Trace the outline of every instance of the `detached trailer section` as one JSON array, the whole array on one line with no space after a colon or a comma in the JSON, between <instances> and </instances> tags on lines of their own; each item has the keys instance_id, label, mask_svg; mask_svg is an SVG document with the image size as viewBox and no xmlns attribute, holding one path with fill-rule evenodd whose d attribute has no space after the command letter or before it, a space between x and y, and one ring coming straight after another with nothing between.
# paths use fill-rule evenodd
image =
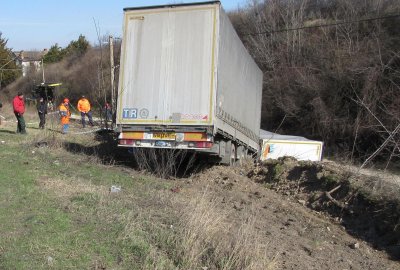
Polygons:
<instances>
[{"instance_id":1,"label":"detached trailer section","mask_svg":"<svg viewBox=\"0 0 400 270\"><path fill-rule=\"evenodd\" d=\"M261 129L260 134L262 145L262 151L260 157L261 161L268 159L277 159L281 157L288 156L294 157L298 160L322 161L323 142L319 141L314 141L303 137L286 135L282 135L267 131Z\"/></svg>"},{"instance_id":2,"label":"detached trailer section","mask_svg":"<svg viewBox=\"0 0 400 270\"><path fill-rule=\"evenodd\" d=\"M243 158L246 154L259 153L259 136L261 111L262 73L249 54L236 33L228 17L223 10L219 1L211 2L131 8L124 8L124 26L117 106L117 129L119 133L119 146L130 147L188 149L217 155L225 162Z\"/></svg>"}]
</instances>

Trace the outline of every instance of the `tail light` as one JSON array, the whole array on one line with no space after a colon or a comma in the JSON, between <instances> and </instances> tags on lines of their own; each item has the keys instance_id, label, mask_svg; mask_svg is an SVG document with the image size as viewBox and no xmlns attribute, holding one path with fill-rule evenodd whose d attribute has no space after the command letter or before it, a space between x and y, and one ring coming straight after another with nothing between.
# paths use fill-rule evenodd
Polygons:
<instances>
[{"instance_id":1,"label":"tail light","mask_svg":"<svg viewBox=\"0 0 400 270\"><path fill-rule=\"evenodd\" d=\"M195 142L196 149L197 148L211 148L213 145L213 143L211 142Z\"/></svg>"},{"instance_id":2,"label":"tail light","mask_svg":"<svg viewBox=\"0 0 400 270\"><path fill-rule=\"evenodd\" d=\"M122 145L132 145L134 144L134 140L130 139L122 139L118 142Z\"/></svg>"}]
</instances>

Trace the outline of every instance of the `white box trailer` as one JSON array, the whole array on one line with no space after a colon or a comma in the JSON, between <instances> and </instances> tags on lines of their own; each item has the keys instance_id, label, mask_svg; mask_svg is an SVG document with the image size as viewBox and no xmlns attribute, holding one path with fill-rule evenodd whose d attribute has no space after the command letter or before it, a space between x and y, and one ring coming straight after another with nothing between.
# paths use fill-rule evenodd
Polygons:
<instances>
[{"instance_id":1,"label":"white box trailer","mask_svg":"<svg viewBox=\"0 0 400 270\"><path fill-rule=\"evenodd\" d=\"M124 26L120 66L120 71L116 118L117 129L119 133L119 146L132 147L190 149L216 154L224 160L239 159L249 152L254 153L259 152L259 132L261 113L262 73L239 38L219 1L198 3L128 8L124 8Z\"/></svg>"},{"instance_id":2,"label":"white box trailer","mask_svg":"<svg viewBox=\"0 0 400 270\"><path fill-rule=\"evenodd\" d=\"M288 156L294 157L298 160L322 161L323 142L319 141L310 140L306 138L298 136L283 135L263 130L260 131L260 136L262 143L262 149L260 157L262 161L269 159L277 159L281 157Z\"/></svg>"}]
</instances>

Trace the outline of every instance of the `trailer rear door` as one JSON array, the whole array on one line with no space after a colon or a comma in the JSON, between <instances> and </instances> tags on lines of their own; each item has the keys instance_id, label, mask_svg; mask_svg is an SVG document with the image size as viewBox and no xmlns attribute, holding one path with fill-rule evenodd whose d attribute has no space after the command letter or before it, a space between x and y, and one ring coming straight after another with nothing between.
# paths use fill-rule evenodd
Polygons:
<instances>
[{"instance_id":1,"label":"trailer rear door","mask_svg":"<svg viewBox=\"0 0 400 270\"><path fill-rule=\"evenodd\" d=\"M212 125L212 120L216 80L215 71L218 17L219 5L198 5L130 10L125 11L124 33L121 56L121 64L118 99L117 124L136 124Z\"/></svg>"}]
</instances>

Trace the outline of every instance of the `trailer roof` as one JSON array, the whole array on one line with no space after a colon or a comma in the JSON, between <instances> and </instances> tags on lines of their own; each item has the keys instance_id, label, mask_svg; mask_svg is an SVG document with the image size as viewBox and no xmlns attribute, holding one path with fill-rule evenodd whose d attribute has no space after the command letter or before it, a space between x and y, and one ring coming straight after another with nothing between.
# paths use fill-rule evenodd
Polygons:
<instances>
[{"instance_id":1,"label":"trailer roof","mask_svg":"<svg viewBox=\"0 0 400 270\"><path fill-rule=\"evenodd\" d=\"M264 140L281 140L300 141L313 141L303 137L299 136L287 135L283 135L268 131L260 129L260 138Z\"/></svg>"},{"instance_id":2,"label":"trailer roof","mask_svg":"<svg viewBox=\"0 0 400 270\"><path fill-rule=\"evenodd\" d=\"M122 9L125 11L133 10L150 9L167 8L171 8L185 6L190 6L205 5L216 4L220 4L220 1L209 1L205 2L197 2L178 4L171 4L161 5L149 6L133 7L129 7Z\"/></svg>"}]
</instances>

